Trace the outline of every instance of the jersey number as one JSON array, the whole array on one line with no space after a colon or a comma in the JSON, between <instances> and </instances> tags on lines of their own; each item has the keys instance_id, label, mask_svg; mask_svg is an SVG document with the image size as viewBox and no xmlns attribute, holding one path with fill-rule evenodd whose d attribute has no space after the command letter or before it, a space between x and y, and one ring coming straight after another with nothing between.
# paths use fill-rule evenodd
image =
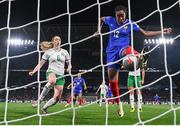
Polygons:
<instances>
[{"instance_id":1,"label":"jersey number","mask_svg":"<svg viewBox=\"0 0 180 126\"><path fill-rule=\"evenodd\" d=\"M115 38L119 38L119 33L121 32L117 31L114 31L114 36Z\"/></svg>"},{"instance_id":2,"label":"jersey number","mask_svg":"<svg viewBox=\"0 0 180 126\"><path fill-rule=\"evenodd\" d=\"M57 61L61 61L60 56L61 55L57 55Z\"/></svg>"}]
</instances>

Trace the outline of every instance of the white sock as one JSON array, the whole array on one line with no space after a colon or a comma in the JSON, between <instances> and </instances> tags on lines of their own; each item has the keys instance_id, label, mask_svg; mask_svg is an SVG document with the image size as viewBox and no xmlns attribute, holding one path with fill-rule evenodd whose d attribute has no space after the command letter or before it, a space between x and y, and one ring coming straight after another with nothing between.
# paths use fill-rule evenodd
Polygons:
<instances>
[{"instance_id":1,"label":"white sock","mask_svg":"<svg viewBox=\"0 0 180 126\"><path fill-rule=\"evenodd\" d=\"M142 109L142 94L138 94L138 108L141 109Z\"/></svg>"},{"instance_id":2,"label":"white sock","mask_svg":"<svg viewBox=\"0 0 180 126\"><path fill-rule=\"evenodd\" d=\"M134 108L134 95L130 94L129 98L130 96L130 102L131 108Z\"/></svg>"},{"instance_id":3,"label":"white sock","mask_svg":"<svg viewBox=\"0 0 180 126\"><path fill-rule=\"evenodd\" d=\"M100 106L102 106L102 96L100 99Z\"/></svg>"},{"instance_id":4,"label":"white sock","mask_svg":"<svg viewBox=\"0 0 180 126\"><path fill-rule=\"evenodd\" d=\"M39 98L40 102L43 101L43 100L50 90L51 89L53 88L53 85L52 85L48 82L44 87L42 92L41 93Z\"/></svg>"},{"instance_id":5,"label":"white sock","mask_svg":"<svg viewBox=\"0 0 180 126\"><path fill-rule=\"evenodd\" d=\"M119 110L120 110L123 115L124 113L122 102L120 102L119 105Z\"/></svg>"},{"instance_id":6,"label":"white sock","mask_svg":"<svg viewBox=\"0 0 180 126\"><path fill-rule=\"evenodd\" d=\"M56 104L58 102L53 98L51 98L43 107L43 109L46 109Z\"/></svg>"}]
</instances>

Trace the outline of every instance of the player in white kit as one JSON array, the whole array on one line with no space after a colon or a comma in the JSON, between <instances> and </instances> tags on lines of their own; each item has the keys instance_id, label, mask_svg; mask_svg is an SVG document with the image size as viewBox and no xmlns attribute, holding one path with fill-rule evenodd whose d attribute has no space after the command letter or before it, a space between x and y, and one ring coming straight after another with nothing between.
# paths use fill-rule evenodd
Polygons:
<instances>
[{"instance_id":1,"label":"player in white kit","mask_svg":"<svg viewBox=\"0 0 180 126\"><path fill-rule=\"evenodd\" d=\"M44 105L42 109L41 108L42 113L46 114L48 108L56 104L59 100L62 94L65 81L64 77L63 77L65 69L65 63L67 63L68 69L67 67L67 72L71 73L71 71L72 65L71 67L69 52L68 54L67 50L63 49L60 47L61 43L61 39L60 36L54 36L51 42L45 42L41 44L41 49L46 52L44 53L40 62L34 69L33 71L29 72L30 77L31 76L35 74L48 60L49 64L48 68L46 72L46 79L48 80L47 84L44 87L39 98L38 97L39 102L43 101L43 100L48 93L50 89L54 88L54 94L52 98ZM32 103L33 108L34 107L38 107L37 106L38 101Z\"/></svg>"},{"instance_id":2,"label":"player in white kit","mask_svg":"<svg viewBox=\"0 0 180 126\"><path fill-rule=\"evenodd\" d=\"M99 103L101 107L102 104L102 100L106 98L107 91L108 87L104 84L106 83L104 81L99 87L97 91L96 92L97 95L100 89L100 102Z\"/></svg>"}]
</instances>

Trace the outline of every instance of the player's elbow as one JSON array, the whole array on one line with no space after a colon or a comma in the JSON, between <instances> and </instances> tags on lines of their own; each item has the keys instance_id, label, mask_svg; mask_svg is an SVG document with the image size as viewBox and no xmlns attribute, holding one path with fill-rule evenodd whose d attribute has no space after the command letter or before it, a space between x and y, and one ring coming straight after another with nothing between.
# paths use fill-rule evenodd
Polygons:
<instances>
[{"instance_id":1,"label":"player's elbow","mask_svg":"<svg viewBox=\"0 0 180 126\"><path fill-rule=\"evenodd\" d=\"M149 32L142 29L140 29L141 33L145 36L150 36Z\"/></svg>"},{"instance_id":2,"label":"player's elbow","mask_svg":"<svg viewBox=\"0 0 180 126\"><path fill-rule=\"evenodd\" d=\"M145 31L143 32L144 36L148 36L146 37L150 36L150 35L148 31Z\"/></svg>"},{"instance_id":3,"label":"player's elbow","mask_svg":"<svg viewBox=\"0 0 180 126\"><path fill-rule=\"evenodd\" d=\"M105 20L105 17L101 17L100 20L102 22L106 21Z\"/></svg>"}]
</instances>

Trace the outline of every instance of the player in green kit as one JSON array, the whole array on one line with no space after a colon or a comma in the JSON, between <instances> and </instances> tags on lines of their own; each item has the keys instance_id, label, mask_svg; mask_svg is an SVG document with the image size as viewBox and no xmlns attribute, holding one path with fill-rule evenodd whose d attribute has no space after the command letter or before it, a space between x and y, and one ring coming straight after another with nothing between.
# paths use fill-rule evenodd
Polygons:
<instances>
[{"instance_id":1,"label":"player in green kit","mask_svg":"<svg viewBox=\"0 0 180 126\"><path fill-rule=\"evenodd\" d=\"M147 66L147 65L149 54L143 54L149 51L149 46L146 46L142 49L141 53L141 57L140 57L142 61L140 65L141 66L138 70L129 72L128 77L128 90L130 91L130 95L129 96L131 109L130 112L134 112L135 111L134 102L134 87L136 87L136 86L140 88L144 83L145 75L145 69ZM141 113L142 111L142 94L141 90L138 91L137 89L138 104L138 108ZM141 73L142 71L142 75Z\"/></svg>"},{"instance_id":2,"label":"player in green kit","mask_svg":"<svg viewBox=\"0 0 180 126\"><path fill-rule=\"evenodd\" d=\"M42 113L46 114L48 108L54 105L58 102L61 97L63 91L63 87L65 82L65 80L63 77L65 69L65 62L68 65L67 72L71 73L71 71L72 65L71 67L69 52L68 54L67 50L63 49L60 47L61 43L61 39L60 36L54 36L51 42L45 42L41 44L41 49L45 51L39 64L35 67L33 71L29 72L30 77L31 76L35 74L48 60L49 64L48 68L46 72L46 77L48 81L46 85L44 87L42 92L41 93L39 99L38 97L39 102L43 101L43 100L50 90L54 88L54 94L52 98L44 105L42 109L41 108ZM37 106L38 101L32 103L33 108L34 107L38 107Z\"/></svg>"},{"instance_id":3,"label":"player in green kit","mask_svg":"<svg viewBox=\"0 0 180 126\"><path fill-rule=\"evenodd\" d=\"M106 96L108 88L105 83L105 82L104 80L102 84L101 84L96 92L96 96L100 90L100 102L99 103L101 108L102 104L102 100L106 98Z\"/></svg>"},{"instance_id":4,"label":"player in green kit","mask_svg":"<svg viewBox=\"0 0 180 126\"><path fill-rule=\"evenodd\" d=\"M135 111L134 104L134 87L136 87L136 81L137 83L137 87L141 87L142 84L144 84L144 79L145 73L143 68L142 71L142 81L141 78L141 74L140 67L138 70L131 72L129 72L128 79L128 88L130 91L130 97L129 95L131 108L130 112L134 112ZM139 101L138 102L138 107L139 111L142 111L142 95L141 91L137 91L137 96ZM137 82L136 80L137 78Z\"/></svg>"}]
</instances>

